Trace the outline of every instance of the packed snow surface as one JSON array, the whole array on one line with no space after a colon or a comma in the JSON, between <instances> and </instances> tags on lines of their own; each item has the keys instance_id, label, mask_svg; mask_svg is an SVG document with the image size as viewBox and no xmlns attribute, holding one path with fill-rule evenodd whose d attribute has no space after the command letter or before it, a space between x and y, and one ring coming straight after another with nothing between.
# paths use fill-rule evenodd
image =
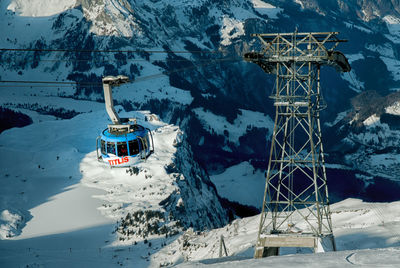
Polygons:
<instances>
[{"instance_id":1,"label":"packed snow surface","mask_svg":"<svg viewBox=\"0 0 400 268\"><path fill-rule=\"evenodd\" d=\"M207 266L214 267L261 267L268 264L274 267L287 267L288 263L293 267L337 267L343 265L349 266L356 264L374 268L380 264L395 268L400 262L400 234L399 230L400 224L400 202L386 203L368 203L358 199L347 199L338 203L331 205L333 228L338 252L329 252L310 255L312 249L304 248L281 248L281 256L258 260L245 260L253 257L260 216L239 219L222 228L196 234L189 230L182 236L166 247L162 249L152 257L152 265L164 264L173 259L182 259L190 262L178 267L203 267ZM228 257L219 258L220 240L222 235L228 252ZM294 219L298 228L304 231L305 223Z\"/></svg>"},{"instance_id":2,"label":"packed snow surface","mask_svg":"<svg viewBox=\"0 0 400 268\"><path fill-rule=\"evenodd\" d=\"M380 118L375 114L373 115L372 115L363 121L363 123L365 126L369 126L370 127L380 122Z\"/></svg>"},{"instance_id":3,"label":"packed snow surface","mask_svg":"<svg viewBox=\"0 0 400 268\"><path fill-rule=\"evenodd\" d=\"M385 36L393 42L398 44L400 41L400 19L397 17L390 15L388 15L383 17L383 21L385 22L390 34L385 34Z\"/></svg>"},{"instance_id":4,"label":"packed snow surface","mask_svg":"<svg viewBox=\"0 0 400 268\"><path fill-rule=\"evenodd\" d=\"M272 19L276 19L278 18L277 16L280 12L284 11L283 10L261 0L252 0L252 3L255 10L261 14L266 15L270 18Z\"/></svg>"},{"instance_id":5,"label":"packed snow surface","mask_svg":"<svg viewBox=\"0 0 400 268\"><path fill-rule=\"evenodd\" d=\"M398 115L400 115L400 102L395 102L394 104L385 108L385 112L389 114Z\"/></svg>"},{"instance_id":6,"label":"packed snow surface","mask_svg":"<svg viewBox=\"0 0 400 268\"><path fill-rule=\"evenodd\" d=\"M199 267L239 268L244 267L252 268L267 267L309 267L313 268L328 267L352 267L356 266L361 267L397 267L400 262L400 248L388 248L386 249L363 250L345 251L326 253L307 254L301 255L290 255L282 257L271 257L260 259L250 259L232 258L228 257L215 260L206 260L183 264L176 266L180 268Z\"/></svg>"},{"instance_id":7,"label":"packed snow surface","mask_svg":"<svg viewBox=\"0 0 400 268\"><path fill-rule=\"evenodd\" d=\"M8 9L17 13L21 16L30 17L40 17L51 16L62 12L75 6L77 0L28 0L30 1L24 0L12 0L8 7Z\"/></svg>"},{"instance_id":8,"label":"packed snow surface","mask_svg":"<svg viewBox=\"0 0 400 268\"><path fill-rule=\"evenodd\" d=\"M221 37L222 39L221 44L225 46L227 46L231 44L233 42L230 40L238 37L244 35L244 23L240 21L233 18L229 18L228 16L224 16L223 19L223 24L221 30Z\"/></svg>"},{"instance_id":9,"label":"packed snow surface","mask_svg":"<svg viewBox=\"0 0 400 268\"><path fill-rule=\"evenodd\" d=\"M214 132L219 135L228 135L229 140L234 143L238 144L241 136L245 135L247 130L254 127L263 128L267 128L271 134L273 129L274 124L272 120L269 116L262 113L248 110L240 109L241 113L239 115L234 121L233 123L228 122L226 118L222 116L216 115L209 111L207 111L202 108L195 108L193 110L198 118L206 128L212 133ZM265 138L268 139L269 135Z\"/></svg>"},{"instance_id":10,"label":"packed snow surface","mask_svg":"<svg viewBox=\"0 0 400 268\"><path fill-rule=\"evenodd\" d=\"M231 201L235 201L241 204L249 205L261 209L263 201L265 182L264 172L256 169L248 162L243 162L239 164L228 168L223 173L216 175L212 175L210 178L217 188L219 195Z\"/></svg>"},{"instance_id":11,"label":"packed snow surface","mask_svg":"<svg viewBox=\"0 0 400 268\"><path fill-rule=\"evenodd\" d=\"M0 217L0 239L6 239L10 237L12 237L18 234L19 232L19 223L21 222L22 218L19 214L10 212L10 211L6 209L1 212Z\"/></svg>"},{"instance_id":12,"label":"packed snow surface","mask_svg":"<svg viewBox=\"0 0 400 268\"><path fill-rule=\"evenodd\" d=\"M135 176L126 169L110 169L97 162L94 150L94 141L99 132L108 123L103 104L69 98L75 93L73 88L50 88L33 86L2 91L0 105L30 115L34 124L20 129L10 129L0 135L0 237L0 267L158 267L162 264L178 264L188 260L195 263L183 263L184 267L202 266L257 267L267 265L281 267L320 267L325 264L331 267L356 265L397 267L399 263L400 202L386 203L366 203L356 199L348 199L332 206L334 230L339 252L313 255L289 255L258 260L233 261L252 257L259 220L259 216L236 220L223 228L201 232L190 230L167 238L154 236L121 241L115 233L116 222L129 211L140 209L161 209L160 203L172 192L177 195L177 208L185 208L185 201L180 197L177 183L186 181L178 174L179 181L171 180L171 174L166 174L165 165L171 163L181 133L178 127L165 124L157 120L145 123L146 112L135 113L139 120L153 131L157 150L147 161L138 166L139 174ZM92 24L91 32L99 35L132 37L139 41L146 40L146 32L138 25L156 19L155 12L172 15L173 22L183 28L191 29L192 24L185 11L195 6L201 7L206 1L146 1L146 8L140 3L131 7L127 1L104 0L101 4L75 9L77 0L1 0L0 28L4 29L0 43L2 47L31 47L38 40L45 40L48 46L54 46L53 40L64 40L63 30L53 30L56 14L66 12L61 29L78 30L76 21L87 20ZM169 76L159 74L164 70L151 63L163 56L150 55L148 61L141 60L137 83L123 86L114 91L117 100L130 99L142 104L152 99L173 101L179 105L188 105L194 100L189 92L169 85ZM231 200L260 207L265 182L261 172L253 170L249 163L244 162L229 168L224 172L212 177L221 196ZM276 19L282 10L262 0L250 0L247 8L241 1L233 2L229 16L211 4L209 12L221 30L221 45L229 45L243 36L246 18ZM273 122L267 115L244 109L234 122L230 124L225 118L199 108L194 111L205 127L219 135L229 135L230 141L238 144L247 129L262 126L272 130ZM69 62L54 63L55 56L43 55L36 68L22 65L14 70L0 66L1 80L34 80L65 81L72 68ZM364 143L386 141L398 146L398 138L376 118L372 117L365 122L369 129L383 127L377 134L367 133L353 138ZM396 81L400 80L398 70L399 62L395 59L392 46L367 46L368 50L378 52ZM396 155L388 154L367 156L370 166L377 165L382 172L393 168L399 161ZM390 33L384 36L396 43L400 43L399 19L391 15L384 18ZM43 110L60 109L72 110L80 114L70 120L59 120L56 116L39 113ZM352 73L344 77L355 91L360 92L365 85ZM221 234L225 237L229 258L217 258ZM160 27L158 42L164 40L165 36L173 36L186 32ZM350 62L365 59L361 53L348 55ZM347 27L370 33L369 29L345 22ZM181 50L184 45L182 40L176 40L170 49ZM204 201L193 189L188 187L196 203ZM203 211L193 206L194 213L188 216L196 220ZM204 49L203 40L190 37L186 38ZM385 111L392 114L400 114L395 103ZM100 76L105 71L102 66L90 70ZM118 69L128 72L130 67L126 63ZM30 58L15 58L16 65ZM155 74L158 79L138 80ZM296 249L282 253L308 252ZM293 0L302 6L302 0ZM116 64L114 60L108 59L110 64ZM361 157L354 155L353 161ZM391 134L394 139L387 139Z\"/></svg>"},{"instance_id":13,"label":"packed snow surface","mask_svg":"<svg viewBox=\"0 0 400 268\"><path fill-rule=\"evenodd\" d=\"M74 100L73 108L80 114L68 120L56 120L52 117L44 117L30 125L23 128L14 128L4 131L0 136L0 153L5 156L0 164L0 267L29 266L70 267L74 265L88 267L109 267L125 265L147 267L150 255L159 250L160 247L173 241L182 229L170 212L176 208L182 215L186 215L184 220L208 227L225 224L224 214L213 189L203 181L205 173L196 167L189 150L183 141L183 134L179 127L162 123L156 116L145 111L141 112L125 113L121 106L115 106L121 116L137 117L138 123L152 130L156 151L147 160L136 165L136 169L118 168L112 169L103 163L98 162L95 150L96 138L109 122L105 109L96 108L95 101L92 106L86 101ZM130 227L128 234L120 232L119 222L129 214L145 212L159 215L167 230L172 230L168 236L155 233L136 234L135 226ZM138 229L149 229L149 221L154 219L149 217ZM185 159L184 163L174 164L174 158ZM3 95L2 100L6 101L13 96ZM179 147L181 156L176 155ZM44 102L49 99L42 96ZM167 218L162 218L165 212Z\"/></svg>"}]
</instances>

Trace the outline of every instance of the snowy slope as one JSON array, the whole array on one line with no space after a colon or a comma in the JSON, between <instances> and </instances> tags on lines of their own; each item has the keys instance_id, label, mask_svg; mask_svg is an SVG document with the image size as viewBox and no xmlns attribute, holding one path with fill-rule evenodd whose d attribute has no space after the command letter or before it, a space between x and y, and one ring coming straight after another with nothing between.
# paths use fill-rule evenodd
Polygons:
<instances>
[{"instance_id":1,"label":"snowy slope","mask_svg":"<svg viewBox=\"0 0 400 268\"><path fill-rule=\"evenodd\" d=\"M366 250L355 250L326 253L320 253L308 255L290 255L282 257L272 257L261 259L251 259L239 261L241 258L227 258L223 259L199 261L191 263L187 263L176 266L181 268L198 267L225 267L229 268L252 267L309 267L352 267L356 266L361 267L398 267L400 260L400 250L399 246L394 248Z\"/></svg>"},{"instance_id":2,"label":"snowy slope","mask_svg":"<svg viewBox=\"0 0 400 268\"><path fill-rule=\"evenodd\" d=\"M302 31L339 30L343 38L349 38L351 42L341 47L354 66L352 73L323 82L324 93L332 110L327 111L336 130L344 127L351 108L350 99L366 90L376 90L385 94L399 90L398 56L399 22L396 13L365 8L354 13L364 18L355 18L349 13L345 2L341 8L327 10L317 7L323 0L295 0L302 8L296 9L287 1L264 0L184 1L162 0L158 1L111 0L53 1L5 0L0 2L0 46L6 48L51 48L174 51L210 50L222 52L217 54L187 53L147 53L107 54L59 52L33 53L0 52L0 80L24 80L98 82L103 75L127 74L136 82L115 89L115 99L127 109L147 109L160 114L165 122L180 124L179 127L155 121L144 123L145 113L136 113L143 123L153 129L159 151L135 170L112 170L99 166L94 159L94 139L107 122L102 103L94 102L101 97L101 89L94 87L81 88L50 85L1 86L0 105L30 115L34 124L22 129L11 129L0 135L0 201L0 266L84 266L105 267L125 265L145 267L162 263L178 263L184 259L195 260L217 256L219 234L230 237L228 251L239 256L252 256L255 233L258 217L241 220L235 238L235 227L230 226L197 236L196 230L224 225L226 218L206 173L192 158L200 158L204 165L220 164L223 168L241 162L212 178L221 197L260 207L264 185L263 172L252 169L246 160L259 159L266 146L270 137L272 126L270 106L266 101L273 84L258 67L236 62L242 53L259 47L249 33L291 31L297 27ZM359 175L372 183L375 175L398 180L399 154L396 150L399 135L397 130L372 115L364 122L362 131L350 132L339 143L357 145L343 161L329 159L335 166L370 172L371 176ZM398 239L391 227L398 228L397 205L378 205L375 210L354 200L347 203L333 216L339 219L336 231L341 249L398 246ZM202 154L194 155L181 132L191 132L190 144ZM397 106L385 106L386 113L398 115ZM182 236L174 234L190 226L196 228ZM72 119L60 121L62 113L72 114ZM371 11L377 20L369 22ZM190 246L185 242L193 238L195 242ZM372 72L368 66L380 66ZM266 132L255 132L256 128L263 128ZM131 219L138 220L139 224L131 224ZM373 83L379 77L385 80Z\"/></svg>"},{"instance_id":3,"label":"snowy slope","mask_svg":"<svg viewBox=\"0 0 400 268\"><path fill-rule=\"evenodd\" d=\"M369 259L379 252L384 252L379 260L385 259L392 267L399 263L399 255L393 253L399 251L400 243L400 202L386 203L367 203L357 199L347 199L331 206L332 214L332 219L338 252L336 255L332 253L312 255L305 255L298 258L299 263L292 263L297 267L304 267L320 259L328 261L329 265L322 267L336 267L346 261L341 258L354 254L354 263L372 265L379 262L374 262ZM204 260L181 266L185 267L197 267L200 263L209 264L222 262L230 260L217 259L207 261L203 259L219 258L219 238L223 236L231 260L252 258L257 235L259 220L259 215L248 218L239 219L222 228L197 234L189 230L181 237L154 255L152 261L154 265L172 262L169 260L184 260L189 261ZM286 257L273 258L265 260L266 264L285 266L286 261L296 261L290 255ZM245 261L243 262L229 262L221 265L241 267L251 264L255 267L264 263L264 261L257 262ZM281 248L282 255L298 253L311 253L309 249L298 250L291 248ZM356 250L365 249L387 248L388 247L399 247L394 249L363 251L359 252ZM302 230L302 224L296 225Z\"/></svg>"},{"instance_id":4,"label":"snowy slope","mask_svg":"<svg viewBox=\"0 0 400 268\"><path fill-rule=\"evenodd\" d=\"M8 6L8 9L21 15L27 17L42 17L54 15L62 12L72 7L76 4L76 0L32 0L28 2L21 0L12 0Z\"/></svg>"},{"instance_id":5,"label":"snowy slope","mask_svg":"<svg viewBox=\"0 0 400 268\"><path fill-rule=\"evenodd\" d=\"M339 31L341 38L350 40L338 47L349 59L353 69L351 73L338 77L322 72L323 94L327 101L328 108L324 115L330 122L346 111L351 110L351 98L367 90L375 90L384 95L398 91L400 78L398 70L400 63L397 52L399 17L395 3L367 1L326 5L320 0L278 1L274 0L180 1L163 0L154 1L114 0L31 0L6 0L0 2L0 26L3 30L0 34L0 48L11 48L134 51L130 53L80 53L68 51L25 52L1 51L0 80L26 80L91 82L97 83L103 75L127 74L135 83L123 86L115 92L115 98L129 110L144 109L159 114L164 121L178 125L187 133L194 132L188 140L200 161L208 168L220 171L238 162L265 159L265 150L258 149L267 147L272 127L273 108L267 100L273 88L274 78L263 73L257 66L241 62L243 53L260 47L260 43L250 34L260 32L288 32L296 28L300 31ZM58 109L73 110L73 103L64 97L85 99L91 101L101 99L101 89L97 87L72 87L41 85L30 85L21 87L9 82L9 87L1 87L2 95L16 94L12 98L0 99L0 105L34 116L34 121L39 121L43 110ZM352 169L365 170L372 176L394 177L396 172L382 172L382 167L374 167L373 161L362 151L347 160L343 155L329 160L336 164L346 165ZM388 138L386 134L373 136L368 129L355 138L355 142ZM354 137L351 132L345 137L334 142L345 148ZM390 138L397 138L397 129L390 131ZM393 158L398 159L398 152L392 152ZM336 151L326 145L326 152ZM44 94L55 98L43 99ZM25 90L33 95L25 95ZM344 124L339 122L338 129Z\"/></svg>"},{"instance_id":6,"label":"snowy slope","mask_svg":"<svg viewBox=\"0 0 400 268\"><path fill-rule=\"evenodd\" d=\"M178 127L166 124L147 112L136 112L132 115L137 117L140 124L150 128L153 132L156 152L144 162L131 169L121 168L112 169L96 160L95 144L96 136L107 125L108 121L105 111L87 111L84 100L81 105L75 105L74 109L82 114L68 120L49 120L35 123L24 128L14 128L3 132L0 136L0 153L5 156L0 163L0 249L0 265L40 265L58 263L59 257L72 250L81 252L77 261L78 265L85 261L82 257L87 249L88 254L96 254L104 248L103 257L108 256L116 249L123 251L129 246L139 243L136 249L145 248L135 257L146 263L147 250L154 251L179 233L190 226L199 230L224 225L227 221L227 217L206 174L193 159L183 133ZM104 264L104 267L116 264L126 257L120 257ZM129 215L138 217L132 224ZM149 248L147 241L153 241L154 246ZM27 253L31 248L36 250L34 254ZM66 260L64 265L68 265L73 258ZM36 253L45 257L36 259ZM96 261L92 267L97 267ZM134 259L130 263L138 261Z\"/></svg>"},{"instance_id":7,"label":"snowy slope","mask_svg":"<svg viewBox=\"0 0 400 268\"><path fill-rule=\"evenodd\" d=\"M212 181L215 185L220 196L228 199L228 200L251 206L261 209L265 186L265 179L264 172L256 169L248 162L243 162L239 164L228 168L223 173L210 176Z\"/></svg>"},{"instance_id":8,"label":"snowy slope","mask_svg":"<svg viewBox=\"0 0 400 268\"><path fill-rule=\"evenodd\" d=\"M251 129L254 127L259 127L261 126L267 128L271 133L273 129L274 124L269 116L261 113L247 110L240 110L241 114L235 119L233 123L228 122L225 117L216 115L208 111L204 111L202 108L197 108L193 110L196 115L203 124L206 129L213 133L220 135L226 135L229 141L234 143L239 144L239 138L245 135L247 130ZM269 139L268 135L265 139Z\"/></svg>"}]
</instances>

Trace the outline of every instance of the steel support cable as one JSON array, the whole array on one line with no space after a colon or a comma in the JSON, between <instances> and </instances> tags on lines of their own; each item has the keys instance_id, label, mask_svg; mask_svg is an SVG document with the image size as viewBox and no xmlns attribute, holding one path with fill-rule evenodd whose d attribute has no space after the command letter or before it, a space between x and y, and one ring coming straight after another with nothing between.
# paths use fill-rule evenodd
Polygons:
<instances>
[{"instance_id":1,"label":"steel support cable","mask_svg":"<svg viewBox=\"0 0 400 268\"><path fill-rule=\"evenodd\" d=\"M88 53L147 53L164 54L162 53L171 54L190 54L194 53L215 54L222 53L225 51L216 51L210 50L212 51L204 50L195 50L191 51L187 50L177 51L150 50L99 50L101 49L96 50L80 49L82 50L76 49L44 49L24 48L0 48L0 51L24 52L65 52Z\"/></svg>"},{"instance_id":2,"label":"steel support cable","mask_svg":"<svg viewBox=\"0 0 400 268\"><path fill-rule=\"evenodd\" d=\"M289 200L294 201L294 196L297 196L294 192L294 173L296 169L293 167L294 163L295 151L295 139L294 141L295 133L295 118L294 116L295 112L295 108L292 106L290 110L291 114L289 117L290 130L289 133L289 159L294 162L290 164L289 169ZM297 30L292 36L292 42L287 45L292 45L292 48L289 50L292 54L292 59L293 61L292 68L289 68L290 72L291 72L292 76L289 82L289 86L287 94L291 96L295 95L296 87L296 81L297 83L296 75L298 70L296 65L295 56L297 48L296 38ZM288 224L291 225L293 224L292 213L288 218ZM290 210L296 209L291 202Z\"/></svg>"},{"instance_id":3,"label":"steel support cable","mask_svg":"<svg viewBox=\"0 0 400 268\"><path fill-rule=\"evenodd\" d=\"M354 85L355 83L358 87L360 91L362 87L361 86L359 82L357 81L359 80L355 80L352 75L351 72L347 72L350 78L353 82Z\"/></svg>"},{"instance_id":4,"label":"steel support cable","mask_svg":"<svg viewBox=\"0 0 400 268\"><path fill-rule=\"evenodd\" d=\"M385 227L385 218L384 214L382 210L378 205L372 203L367 205L369 206L367 207L371 207L370 208L379 219L382 223L382 224L385 229L389 229L390 228ZM392 232L400 239L400 233L392 229L389 230Z\"/></svg>"},{"instance_id":5,"label":"steel support cable","mask_svg":"<svg viewBox=\"0 0 400 268\"><path fill-rule=\"evenodd\" d=\"M176 69L171 71L167 71L156 74L140 77L132 81L131 83L136 83L141 82L162 76L184 71L218 63L226 61L234 62L236 61L240 61L243 59L230 58L225 59L221 59L207 62L199 65L195 65L188 67ZM14 80L2 80L0 83L26 84L41 84L62 85L58 87L72 87L80 85L87 86L97 86L101 87L103 83L87 82L75 82L53 81L42 81ZM24 85L19 85L1 86L0 87L28 87ZM28 86L31 87L53 87L51 86Z\"/></svg>"},{"instance_id":6,"label":"steel support cable","mask_svg":"<svg viewBox=\"0 0 400 268\"><path fill-rule=\"evenodd\" d=\"M101 62L108 63L110 62L104 59L102 61L98 61L91 59L41 59L36 61L41 62L90 62L103 63ZM148 62L153 63L157 61L160 61L164 62L164 60L155 60L152 62L148 60L144 59L129 59L130 62ZM184 62L191 61L186 59L179 60L169 59L166 61L171 62ZM200 60L196 60L196 62L207 62L211 60L209 59L198 59ZM223 60L226 58L219 58L217 59L211 59L214 60ZM233 59L231 60L226 60L229 61L237 61L240 59ZM3 60L3 62L9 63L11 61ZM30 60L33 61L35 60Z\"/></svg>"}]
</instances>

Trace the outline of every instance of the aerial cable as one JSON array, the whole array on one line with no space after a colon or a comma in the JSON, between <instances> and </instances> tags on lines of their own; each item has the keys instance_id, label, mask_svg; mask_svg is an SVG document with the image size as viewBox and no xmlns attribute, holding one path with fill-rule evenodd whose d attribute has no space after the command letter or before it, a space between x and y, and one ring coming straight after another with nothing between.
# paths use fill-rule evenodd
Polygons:
<instances>
[{"instance_id":1,"label":"aerial cable","mask_svg":"<svg viewBox=\"0 0 400 268\"><path fill-rule=\"evenodd\" d=\"M130 83L136 83L163 76L192 69L194 69L208 65L215 64L221 62L228 61L232 62L236 61L240 61L243 59L230 58L226 58L228 59L223 59L208 61L205 63L188 67L180 68L169 71L165 71L160 73L150 75L141 77L139 77ZM42 84L63 85L60 87L70 87L82 85L83 86L97 86L101 87L103 83L89 82L77 82L55 81L39 81L19 80L21 81L15 80L2 80L0 83L26 84ZM42 86L44 85L36 86L14 85L8 86L0 86L1 87L51 87L49 86Z\"/></svg>"},{"instance_id":2,"label":"aerial cable","mask_svg":"<svg viewBox=\"0 0 400 268\"><path fill-rule=\"evenodd\" d=\"M353 82L353 84L354 84L359 87L358 88L361 92L362 90L362 88L358 80L355 80L352 75L351 72L348 72L348 74L350 78Z\"/></svg>"},{"instance_id":3,"label":"aerial cable","mask_svg":"<svg viewBox=\"0 0 400 268\"><path fill-rule=\"evenodd\" d=\"M370 209L378 218L382 223L382 226L390 231L394 233L397 238L400 239L400 233L395 230L397 229L393 228L388 228L387 224L386 226L385 223L385 218L384 214L382 210L377 204L371 203L366 203L367 205Z\"/></svg>"},{"instance_id":4,"label":"aerial cable","mask_svg":"<svg viewBox=\"0 0 400 268\"><path fill-rule=\"evenodd\" d=\"M95 59L40 59L39 62L81 62L96 61ZM156 61L161 61L159 60L155 60L152 62L150 60L142 59L129 59L129 61L138 62L149 62L154 63ZM171 62L184 62L191 61L186 59L184 60L179 60L169 59L167 60L161 60L162 62L166 61ZM204 62L214 60L224 60L224 58L221 58L217 59L201 59L195 61L197 62ZM104 61L106 60L102 61L101 62L105 62L109 63L109 61ZM235 59L234 61L235 61L239 59ZM98 64L100 61L97 61Z\"/></svg>"},{"instance_id":5,"label":"aerial cable","mask_svg":"<svg viewBox=\"0 0 400 268\"><path fill-rule=\"evenodd\" d=\"M84 49L78 50L80 49L46 49L24 48L0 48L0 51L4 51L25 52L66 52L89 53L144 53L155 53L178 54L188 54L195 53L214 54L221 53L224 51L206 50L196 50L188 51L190 50L175 51L167 50L169 51L159 50L101 50L97 49L97 50Z\"/></svg>"}]
</instances>

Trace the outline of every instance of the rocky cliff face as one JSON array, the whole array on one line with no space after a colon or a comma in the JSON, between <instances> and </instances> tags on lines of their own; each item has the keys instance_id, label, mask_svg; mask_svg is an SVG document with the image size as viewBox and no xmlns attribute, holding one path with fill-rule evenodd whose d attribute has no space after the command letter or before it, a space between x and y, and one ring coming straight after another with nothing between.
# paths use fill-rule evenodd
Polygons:
<instances>
[{"instance_id":1,"label":"rocky cliff face","mask_svg":"<svg viewBox=\"0 0 400 268\"><path fill-rule=\"evenodd\" d=\"M326 1L322 0L296 0L295 2L300 4L304 9L314 10L320 13L325 15L330 14L330 15L339 11L344 15L352 17L356 17L366 22L369 22L373 20L378 20L384 17L389 15L394 16L398 16L400 11L400 2L395 0L371 1L373 0L368 1L352 0L348 1L338 0L330 0Z\"/></svg>"}]
</instances>

